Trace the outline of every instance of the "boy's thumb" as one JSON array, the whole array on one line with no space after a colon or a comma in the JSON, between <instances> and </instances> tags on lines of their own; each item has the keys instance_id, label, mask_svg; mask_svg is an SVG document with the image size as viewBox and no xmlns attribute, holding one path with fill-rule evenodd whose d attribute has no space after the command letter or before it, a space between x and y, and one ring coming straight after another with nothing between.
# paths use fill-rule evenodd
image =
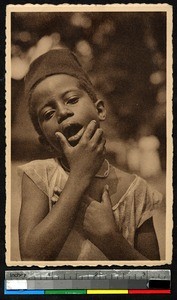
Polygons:
<instances>
[{"instance_id":1,"label":"boy's thumb","mask_svg":"<svg viewBox=\"0 0 177 300\"><path fill-rule=\"evenodd\" d=\"M63 134L59 132L58 131L55 135L60 143L61 146L64 152L67 153L69 152L69 148L70 146L68 142Z\"/></svg>"},{"instance_id":2,"label":"boy's thumb","mask_svg":"<svg viewBox=\"0 0 177 300\"><path fill-rule=\"evenodd\" d=\"M109 187L110 186L106 185L105 184L102 196L102 202L105 203L109 203L109 205L111 205L111 201L109 193Z\"/></svg>"}]
</instances>

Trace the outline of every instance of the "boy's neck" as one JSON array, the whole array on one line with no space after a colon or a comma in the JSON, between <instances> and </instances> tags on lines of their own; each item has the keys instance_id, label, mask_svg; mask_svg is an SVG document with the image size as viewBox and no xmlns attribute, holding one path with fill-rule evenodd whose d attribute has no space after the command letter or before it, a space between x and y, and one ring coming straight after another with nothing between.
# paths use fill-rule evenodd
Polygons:
<instances>
[{"instance_id":1,"label":"boy's neck","mask_svg":"<svg viewBox=\"0 0 177 300\"><path fill-rule=\"evenodd\" d=\"M105 159L102 164L99 170L95 176L95 177L100 178L104 178L108 177L110 170L110 165L107 159ZM59 160L61 165L65 171L70 172L70 169L67 159L64 157L60 158L57 159Z\"/></svg>"}]
</instances>

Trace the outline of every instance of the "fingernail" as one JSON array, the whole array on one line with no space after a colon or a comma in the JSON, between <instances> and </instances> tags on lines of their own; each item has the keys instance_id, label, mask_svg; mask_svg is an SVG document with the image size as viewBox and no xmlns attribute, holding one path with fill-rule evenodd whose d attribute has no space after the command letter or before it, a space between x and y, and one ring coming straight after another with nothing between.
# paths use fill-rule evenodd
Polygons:
<instances>
[{"instance_id":1,"label":"fingernail","mask_svg":"<svg viewBox=\"0 0 177 300\"><path fill-rule=\"evenodd\" d=\"M55 134L56 137L60 137L60 135L57 131Z\"/></svg>"}]
</instances>

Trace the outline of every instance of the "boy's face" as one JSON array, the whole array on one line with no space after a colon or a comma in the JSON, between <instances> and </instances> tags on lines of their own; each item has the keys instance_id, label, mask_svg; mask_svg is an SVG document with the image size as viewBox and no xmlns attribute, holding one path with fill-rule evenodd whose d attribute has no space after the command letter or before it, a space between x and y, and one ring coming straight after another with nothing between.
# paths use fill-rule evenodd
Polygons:
<instances>
[{"instance_id":1,"label":"boy's face","mask_svg":"<svg viewBox=\"0 0 177 300\"><path fill-rule=\"evenodd\" d=\"M80 87L78 79L69 75L61 74L60 74L47 77L36 86L32 94L32 98L31 100L37 115L39 124L44 136L50 144L60 155L61 151L60 146L55 134L57 132L61 132L72 146L75 146L79 141L84 131L91 120L96 120L99 127L99 121L104 120L106 114L103 102L99 100L94 104L86 92ZM80 134L77 135L78 131Z\"/></svg>"}]
</instances>

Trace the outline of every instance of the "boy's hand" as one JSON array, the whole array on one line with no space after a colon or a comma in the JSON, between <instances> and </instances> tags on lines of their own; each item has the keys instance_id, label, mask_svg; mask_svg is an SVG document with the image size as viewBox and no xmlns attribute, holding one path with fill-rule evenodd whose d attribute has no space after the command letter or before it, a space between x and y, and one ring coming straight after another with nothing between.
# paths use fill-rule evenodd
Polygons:
<instances>
[{"instance_id":1,"label":"boy's hand","mask_svg":"<svg viewBox=\"0 0 177 300\"><path fill-rule=\"evenodd\" d=\"M89 123L78 144L74 148L69 144L65 137L62 133L56 133L57 138L58 138L66 158L69 164L71 172L76 176L82 177L83 176L87 176L91 178L97 173L101 166L104 160L105 152L105 142L106 142L102 129L98 128L96 122L94 120Z\"/></svg>"},{"instance_id":2,"label":"boy's hand","mask_svg":"<svg viewBox=\"0 0 177 300\"><path fill-rule=\"evenodd\" d=\"M109 243L110 243L112 238L117 230L117 228L112 210L111 201L109 194L108 187L109 186L105 186L102 196L102 201L101 203L93 200L94 199L90 199L91 202L86 211L83 226L89 240L93 243L101 250L105 253L105 247L109 247Z\"/></svg>"}]
</instances>

